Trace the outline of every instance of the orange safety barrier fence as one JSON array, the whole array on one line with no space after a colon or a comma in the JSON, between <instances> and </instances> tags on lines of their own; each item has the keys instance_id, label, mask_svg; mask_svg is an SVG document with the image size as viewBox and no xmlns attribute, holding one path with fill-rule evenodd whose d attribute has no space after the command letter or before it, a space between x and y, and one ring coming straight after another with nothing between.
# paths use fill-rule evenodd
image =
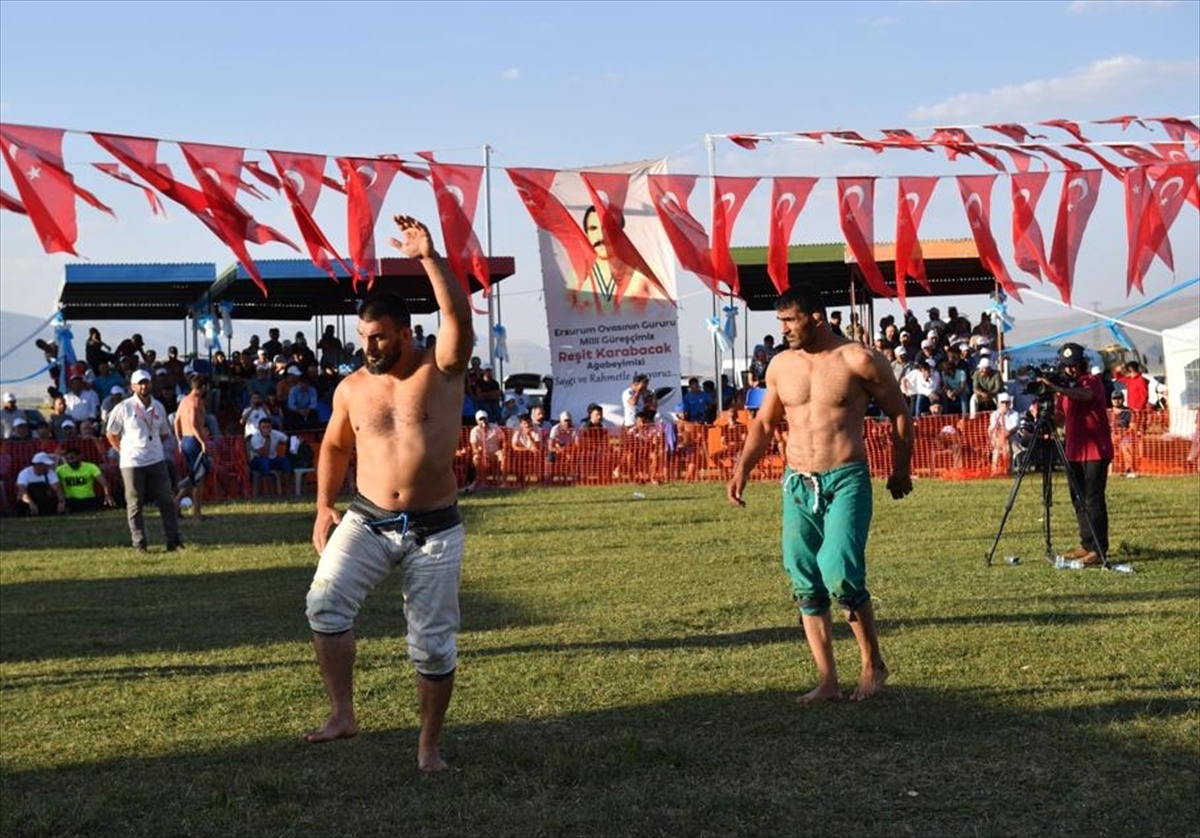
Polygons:
<instances>
[{"instance_id":1,"label":"orange safety barrier fence","mask_svg":"<svg viewBox=\"0 0 1200 838\"><path fill-rule=\"evenodd\" d=\"M716 424L659 423L637 428L579 428L563 450L550 452L545 430L538 450L517 450L512 447L512 429L505 428L505 443L499 456L486 463L485 473L478 473L469 442L469 428L462 428L453 468L460 486L518 487L693 482L722 482L728 480L746 439L745 410L723 415ZM953 415L919 417L914 421L913 476L949 480L1006 479L1012 475L1013 450L989 439L987 413L973 418ZM1135 411L1126 428L1113 419L1113 474L1164 475L1196 474L1200 453L1200 440L1169 436L1167 411ZM205 480L206 498L213 500L247 499L252 493L244 437L229 435L213 440L208 448L214 467ZM39 450L58 454L64 443L36 440L26 441L0 440L0 480L11 505L17 476ZM867 419L864 435L869 469L877 477L886 477L891 467L891 425L885 420ZM783 472L787 430L783 426L750 476L752 481L779 481ZM122 481L115 459L106 457L107 442L97 439L72 441L84 459L98 463L111 484ZM306 431L299 434L319 457L320 432ZM353 491L355 465L352 461L346 485ZM310 490L314 480L302 480L302 489Z\"/></svg>"}]
</instances>

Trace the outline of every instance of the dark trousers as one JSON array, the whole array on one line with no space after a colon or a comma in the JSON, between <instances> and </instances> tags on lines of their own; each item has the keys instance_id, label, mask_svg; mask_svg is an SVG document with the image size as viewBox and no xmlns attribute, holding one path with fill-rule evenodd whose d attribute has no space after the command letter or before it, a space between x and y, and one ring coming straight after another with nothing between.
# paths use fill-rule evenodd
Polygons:
<instances>
[{"instance_id":1,"label":"dark trousers","mask_svg":"<svg viewBox=\"0 0 1200 838\"><path fill-rule=\"evenodd\" d=\"M146 545L145 525L143 507L146 501L154 501L158 507L167 544L177 543L180 538L179 522L174 499L174 489L165 460L147 466L121 469L127 504L127 514L133 546Z\"/></svg>"},{"instance_id":2,"label":"dark trousers","mask_svg":"<svg viewBox=\"0 0 1200 838\"><path fill-rule=\"evenodd\" d=\"M1110 460L1093 461L1071 461L1067 463L1072 479L1072 501L1077 515L1082 547L1091 551L1096 551L1107 557L1109 549L1109 528L1106 501L1106 489ZM1073 490L1078 487L1079 495Z\"/></svg>"}]
</instances>

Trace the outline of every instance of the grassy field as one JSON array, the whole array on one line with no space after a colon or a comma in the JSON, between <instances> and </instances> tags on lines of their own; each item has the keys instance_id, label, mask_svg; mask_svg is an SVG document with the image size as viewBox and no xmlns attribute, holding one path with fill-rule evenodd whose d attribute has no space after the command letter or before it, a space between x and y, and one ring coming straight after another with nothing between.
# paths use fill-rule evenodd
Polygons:
<instances>
[{"instance_id":1,"label":"grassy field","mask_svg":"<svg viewBox=\"0 0 1200 838\"><path fill-rule=\"evenodd\" d=\"M921 482L910 498L894 503L878 488L868 571L892 679L875 701L801 708L792 699L815 678L778 559L778 486L753 485L745 510L728 506L718 485L646 486L642 500L628 487L494 493L464 499L468 531L459 676L443 739L451 771L427 777L415 770L416 710L396 578L380 586L361 616L356 692L363 731L357 739L313 748L299 739L327 710L302 611L315 557L310 544L311 502L215 506L215 521L185 524L186 551L165 554L155 512L150 556L133 554L122 515L0 522L0 831L15 835L477 835L1200 836L1200 485L1195 477L1114 481L1109 492L1115 560L1131 562L1137 572L1059 571L1043 561L1040 486L1022 486L996 555L1022 555L1021 564L984 566L1011 487L1007 482ZM1053 545L1060 552L1078 544L1063 486L1052 509ZM847 689L858 673L854 640L838 616L835 646Z\"/></svg>"}]
</instances>

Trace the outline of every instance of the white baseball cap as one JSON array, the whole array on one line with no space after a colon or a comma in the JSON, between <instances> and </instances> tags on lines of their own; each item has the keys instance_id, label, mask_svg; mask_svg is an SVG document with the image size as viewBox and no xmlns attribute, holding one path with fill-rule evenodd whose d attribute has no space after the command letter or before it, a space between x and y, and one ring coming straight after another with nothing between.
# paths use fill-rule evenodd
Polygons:
<instances>
[{"instance_id":1,"label":"white baseball cap","mask_svg":"<svg viewBox=\"0 0 1200 838\"><path fill-rule=\"evenodd\" d=\"M6 403L10 402L14 402L18 399L15 394L11 392L5 392L3 395L3 402Z\"/></svg>"},{"instance_id":2,"label":"white baseball cap","mask_svg":"<svg viewBox=\"0 0 1200 838\"><path fill-rule=\"evenodd\" d=\"M32 463L54 467L56 463L55 459L50 455L45 452L38 452L32 459Z\"/></svg>"},{"instance_id":3,"label":"white baseball cap","mask_svg":"<svg viewBox=\"0 0 1200 838\"><path fill-rule=\"evenodd\" d=\"M1011 396L1006 392L1002 392L997 395L997 401L1006 402L1011 402Z\"/></svg>"},{"instance_id":4,"label":"white baseball cap","mask_svg":"<svg viewBox=\"0 0 1200 838\"><path fill-rule=\"evenodd\" d=\"M137 369L131 376L130 380L131 384L136 384L142 382L147 382L151 380L151 376L145 369Z\"/></svg>"},{"instance_id":5,"label":"white baseball cap","mask_svg":"<svg viewBox=\"0 0 1200 838\"><path fill-rule=\"evenodd\" d=\"M478 420L483 419L487 419L488 415L487 411L483 410L477 410L475 414L475 419Z\"/></svg>"}]
</instances>

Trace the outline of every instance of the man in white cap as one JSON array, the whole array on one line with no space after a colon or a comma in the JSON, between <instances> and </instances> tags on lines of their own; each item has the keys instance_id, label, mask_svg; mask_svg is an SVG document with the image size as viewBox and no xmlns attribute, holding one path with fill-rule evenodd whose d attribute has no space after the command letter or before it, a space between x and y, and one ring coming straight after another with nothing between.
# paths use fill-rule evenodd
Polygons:
<instances>
[{"instance_id":1,"label":"man in white cap","mask_svg":"<svg viewBox=\"0 0 1200 838\"><path fill-rule=\"evenodd\" d=\"M475 425L469 433L469 443L471 448L472 460L478 482L486 486L490 479L499 477L503 469L506 435L502 426L490 423L488 411L481 409L475 412Z\"/></svg>"},{"instance_id":2,"label":"man in white cap","mask_svg":"<svg viewBox=\"0 0 1200 838\"><path fill-rule=\"evenodd\" d=\"M13 436L14 423L19 419L24 423L30 423L32 419L28 411L17 406L17 396L11 392L7 392L3 394L3 403L0 407L0 439L8 439Z\"/></svg>"},{"instance_id":3,"label":"man in white cap","mask_svg":"<svg viewBox=\"0 0 1200 838\"><path fill-rule=\"evenodd\" d=\"M65 496L61 484L55 471L56 459L46 452L39 452L33 456L31 465L19 472L16 483L16 506L19 514L38 516L64 514L67 509Z\"/></svg>"},{"instance_id":4,"label":"man in white cap","mask_svg":"<svg viewBox=\"0 0 1200 838\"><path fill-rule=\"evenodd\" d=\"M979 359L972 380L972 386L973 394L970 401L969 413L973 419L980 411L996 409L996 397L1004 388L1004 382L999 372L993 368L991 357L985 356Z\"/></svg>"},{"instance_id":5,"label":"man in white cap","mask_svg":"<svg viewBox=\"0 0 1200 838\"><path fill-rule=\"evenodd\" d=\"M988 434L991 445L991 474L996 475L1010 471L1013 460L1013 446L1020 422L1020 414L1013 409L1011 397L1008 392L1002 390L996 397L996 407L989 420Z\"/></svg>"},{"instance_id":6,"label":"man in white cap","mask_svg":"<svg viewBox=\"0 0 1200 838\"><path fill-rule=\"evenodd\" d=\"M113 407L108 420L106 434L109 444L119 452L119 460L127 507L127 514L133 547L139 553L147 552L143 506L146 501L156 502L160 513L168 553L183 547L172 483L165 458L164 443L173 439L166 411L162 404L151 396L151 376L146 370L140 369L132 373L130 381L135 394Z\"/></svg>"}]
</instances>

